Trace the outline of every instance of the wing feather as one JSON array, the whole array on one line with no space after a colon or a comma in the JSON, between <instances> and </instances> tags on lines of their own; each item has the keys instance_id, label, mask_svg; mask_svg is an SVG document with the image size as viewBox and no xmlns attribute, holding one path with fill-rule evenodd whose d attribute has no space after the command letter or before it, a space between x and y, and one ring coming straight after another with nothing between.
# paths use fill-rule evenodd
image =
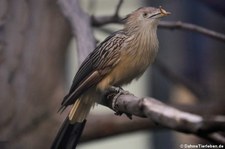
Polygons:
<instances>
[{"instance_id":1,"label":"wing feather","mask_svg":"<svg viewBox=\"0 0 225 149\"><path fill-rule=\"evenodd\" d=\"M103 79L105 75L109 73L119 61L120 51L121 50L123 41L127 38L127 36L123 30L115 32L108 37L101 43L97 46L93 52L89 54L89 55L84 61L81 65L74 78L73 81L72 85L69 92L64 98L61 104L63 108L67 107L69 105L73 104L77 99L82 94L91 87L95 85Z\"/></svg>"},{"instance_id":2,"label":"wing feather","mask_svg":"<svg viewBox=\"0 0 225 149\"><path fill-rule=\"evenodd\" d=\"M100 82L98 81L102 79L100 78L102 78L100 73L97 71L95 71L87 77L71 94L70 95L69 93L67 98L64 98L66 99L62 102L62 106L67 106L74 103L74 99L79 96L88 88L89 88L95 84L97 83L95 82Z\"/></svg>"}]
</instances>

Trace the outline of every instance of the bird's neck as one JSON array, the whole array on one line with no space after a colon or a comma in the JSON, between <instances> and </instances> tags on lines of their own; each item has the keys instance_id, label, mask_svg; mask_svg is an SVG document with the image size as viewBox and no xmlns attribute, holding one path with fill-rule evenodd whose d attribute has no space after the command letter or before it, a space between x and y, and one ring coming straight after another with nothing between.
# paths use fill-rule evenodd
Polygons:
<instances>
[{"instance_id":1,"label":"bird's neck","mask_svg":"<svg viewBox=\"0 0 225 149\"><path fill-rule=\"evenodd\" d=\"M133 35L130 35L137 39L134 41L137 41L137 46L141 47L147 50L150 49L156 49L156 50L158 49L158 45L157 30L157 26L153 26L149 27L144 27L136 29L131 30L133 31L127 32Z\"/></svg>"},{"instance_id":2,"label":"bird's neck","mask_svg":"<svg viewBox=\"0 0 225 149\"><path fill-rule=\"evenodd\" d=\"M157 32L157 26L154 28L145 28L135 29L128 31L127 32L130 38L130 46L134 48L128 52L131 53L133 55L138 55L141 57L146 57L147 60L147 57L150 61L148 62L151 63L154 59L157 53L158 49L158 40L156 30ZM137 50L132 50L135 49Z\"/></svg>"}]
</instances>

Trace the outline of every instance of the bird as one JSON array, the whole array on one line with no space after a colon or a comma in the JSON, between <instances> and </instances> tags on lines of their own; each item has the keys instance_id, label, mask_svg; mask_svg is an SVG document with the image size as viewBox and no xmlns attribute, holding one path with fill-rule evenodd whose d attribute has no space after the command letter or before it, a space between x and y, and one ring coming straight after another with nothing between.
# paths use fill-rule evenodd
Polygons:
<instances>
[{"instance_id":1,"label":"bird","mask_svg":"<svg viewBox=\"0 0 225 149\"><path fill-rule=\"evenodd\" d=\"M118 87L129 84L134 80L140 78L149 65L153 63L157 54L159 42L157 36L157 28L160 18L171 14L165 10L160 6L159 8L151 7L142 7L130 13L123 19L124 23L124 28L113 33L102 42L88 55L79 68L73 80L72 86L67 94L62 101L60 111L62 111L69 106L72 105L71 109L66 120L68 123L63 126L70 125L72 130L73 125L79 124L85 124L87 115L95 104L101 100L101 94L113 85ZM69 131L62 127L57 136L63 138L60 134L63 132ZM83 129L83 125L81 130Z\"/></svg>"}]
</instances>

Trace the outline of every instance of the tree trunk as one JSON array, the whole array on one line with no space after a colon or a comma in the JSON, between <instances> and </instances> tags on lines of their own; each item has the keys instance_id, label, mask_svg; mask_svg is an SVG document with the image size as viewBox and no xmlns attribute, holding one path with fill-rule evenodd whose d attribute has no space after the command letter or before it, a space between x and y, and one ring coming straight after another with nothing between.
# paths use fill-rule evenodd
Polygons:
<instances>
[{"instance_id":1,"label":"tree trunk","mask_svg":"<svg viewBox=\"0 0 225 149\"><path fill-rule=\"evenodd\" d=\"M62 72L64 71L64 62L66 49L71 36L68 23L61 13L55 0L1 0L0 3L0 133L0 148L21 148L26 149L31 148L36 149L45 148L49 148L54 135L58 128L57 122L54 118L54 113L56 116L56 110L64 94L63 85L64 77Z\"/></svg>"}]
</instances>

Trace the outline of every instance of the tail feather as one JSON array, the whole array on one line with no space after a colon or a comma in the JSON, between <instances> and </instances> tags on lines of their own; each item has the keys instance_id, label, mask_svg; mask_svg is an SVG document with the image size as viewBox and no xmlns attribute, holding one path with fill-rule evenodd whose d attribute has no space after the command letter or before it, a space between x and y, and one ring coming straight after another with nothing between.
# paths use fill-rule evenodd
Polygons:
<instances>
[{"instance_id":1,"label":"tail feather","mask_svg":"<svg viewBox=\"0 0 225 149\"><path fill-rule=\"evenodd\" d=\"M86 118L88 114L89 113L91 108L93 104L92 102L85 102L84 100L78 99L74 104L69 114L69 119L71 123L79 122L83 122Z\"/></svg>"},{"instance_id":2,"label":"tail feather","mask_svg":"<svg viewBox=\"0 0 225 149\"><path fill-rule=\"evenodd\" d=\"M68 117L67 117L57 134L57 135L54 140L52 144L51 149L75 149L77 145L83 130L86 122L86 120L85 120L81 123L79 123L71 124Z\"/></svg>"}]
</instances>

